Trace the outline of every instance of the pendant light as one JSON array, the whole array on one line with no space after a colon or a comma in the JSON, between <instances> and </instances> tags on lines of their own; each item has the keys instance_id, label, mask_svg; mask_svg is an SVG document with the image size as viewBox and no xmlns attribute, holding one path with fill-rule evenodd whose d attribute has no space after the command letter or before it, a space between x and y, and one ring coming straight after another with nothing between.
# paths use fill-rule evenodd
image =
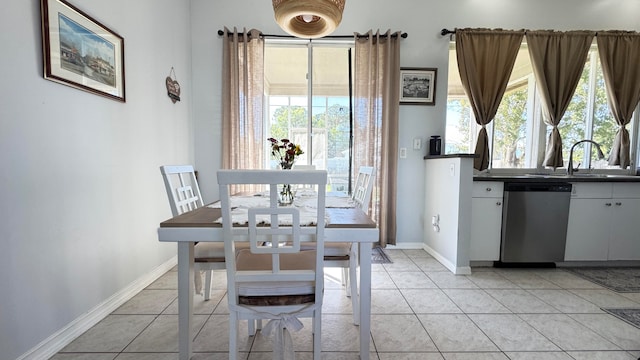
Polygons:
<instances>
[{"instance_id":1,"label":"pendant light","mask_svg":"<svg viewBox=\"0 0 640 360\"><path fill-rule=\"evenodd\" d=\"M331 34L337 27L341 21L345 3L345 0L272 0L274 10L275 20L283 30L291 35L302 38L319 38Z\"/></svg>"}]
</instances>

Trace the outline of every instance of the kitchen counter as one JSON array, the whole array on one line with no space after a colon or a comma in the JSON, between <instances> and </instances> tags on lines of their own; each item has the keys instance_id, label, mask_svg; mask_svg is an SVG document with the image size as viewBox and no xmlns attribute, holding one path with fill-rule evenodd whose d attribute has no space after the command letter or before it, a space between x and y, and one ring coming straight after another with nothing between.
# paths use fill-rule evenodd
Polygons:
<instances>
[{"instance_id":1,"label":"kitchen counter","mask_svg":"<svg viewBox=\"0 0 640 360\"><path fill-rule=\"evenodd\" d=\"M493 174L473 175L473 181L489 181L512 182L566 182L640 182L640 176L624 175L588 174L590 173L569 175L547 174L525 174L519 175L497 174Z\"/></svg>"}]
</instances>

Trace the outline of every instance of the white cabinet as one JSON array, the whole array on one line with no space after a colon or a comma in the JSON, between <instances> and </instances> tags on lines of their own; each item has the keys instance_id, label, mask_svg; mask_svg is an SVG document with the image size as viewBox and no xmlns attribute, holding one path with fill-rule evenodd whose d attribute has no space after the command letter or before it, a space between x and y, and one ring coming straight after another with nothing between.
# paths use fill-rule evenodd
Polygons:
<instances>
[{"instance_id":1,"label":"white cabinet","mask_svg":"<svg viewBox=\"0 0 640 360\"><path fill-rule=\"evenodd\" d=\"M630 183L574 183L570 208L565 255L565 260L572 261L636 260L640 260L640 239L633 235L639 219L638 215L640 211L640 184Z\"/></svg>"},{"instance_id":2,"label":"white cabinet","mask_svg":"<svg viewBox=\"0 0 640 360\"><path fill-rule=\"evenodd\" d=\"M497 182L477 181L473 183L472 194L471 224L470 245L470 261L499 261L500 251L503 193L503 182Z\"/></svg>"}]
</instances>

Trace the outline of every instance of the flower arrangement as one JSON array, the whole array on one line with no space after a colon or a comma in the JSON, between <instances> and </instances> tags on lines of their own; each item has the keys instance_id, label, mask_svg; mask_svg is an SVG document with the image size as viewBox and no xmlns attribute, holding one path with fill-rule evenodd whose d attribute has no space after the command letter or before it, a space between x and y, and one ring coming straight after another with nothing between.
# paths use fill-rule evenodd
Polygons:
<instances>
[{"instance_id":1,"label":"flower arrangement","mask_svg":"<svg viewBox=\"0 0 640 360\"><path fill-rule=\"evenodd\" d=\"M292 142L288 139L282 139L279 141L272 137L267 139L267 140L271 142L271 153L273 157L277 159L282 169L291 169L294 163L297 156L304 154L304 153L299 145Z\"/></svg>"}]
</instances>

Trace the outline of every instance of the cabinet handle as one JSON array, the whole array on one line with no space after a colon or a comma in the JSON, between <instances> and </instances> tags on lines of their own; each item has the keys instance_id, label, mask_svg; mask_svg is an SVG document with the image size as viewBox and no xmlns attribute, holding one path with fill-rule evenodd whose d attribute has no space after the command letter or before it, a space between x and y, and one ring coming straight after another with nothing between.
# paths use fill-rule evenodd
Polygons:
<instances>
[{"instance_id":1,"label":"cabinet handle","mask_svg":"<svg viewBox=\"0 0 640 360\"><path fill-rule=\"evenodd\" d=\"M616 206L620 206L623 204L620 202L616 202L615 204Z\"/></svg>"},{"instance_id":2,"label":"cabinet handle","mask_svg":"<svg viewBox=\"0 0 640 360\"><path fill-rule=\"evenodd\" d=\"M612 206L612 203L606 203L604 204L608 207Z\"/></svg>"},{"instance_id":3,"label":"cabinet handle","mask_svg":"<svg viewBox=\"0 0 640 360\"><path fill-rule=\"evenodd\" d=\"M488 187L487 186L486 191L490 192L491 190L492 192L492 188Z\"/></svg>"},{"instance_id":4,"label":"cabinet handle","mask_svg":"<svg viewBox=\"0 0 640 360\"><path fill-rule=\"evenodd\" d=\"M495 205L500 206L501 204L501 202L499 201L495 203L497 204Z\"/></svg>"}]
</instances>

